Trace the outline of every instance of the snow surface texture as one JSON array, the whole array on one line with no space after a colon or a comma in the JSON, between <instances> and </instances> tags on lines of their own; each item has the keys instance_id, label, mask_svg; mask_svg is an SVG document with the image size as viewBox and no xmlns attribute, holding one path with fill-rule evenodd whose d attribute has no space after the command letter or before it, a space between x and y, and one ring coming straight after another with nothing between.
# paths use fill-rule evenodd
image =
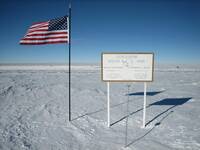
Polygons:
<instances>
[{"instance_id":1,"label":"snow surface texture","mask_svg":"<svg viewBox=\"0 0 200 150\"><path fill-rule=\"evenodd\" d=\"M154 82L147 84L147 109L146 128L142 130L143 96L143 83L111 83L110 87L111 95L111 127L107 128L107 115L106 108L107 104L106 95L106 84L100 80L100 67L96 66L80 66L72 67L72 121L68 122L68 74L67 67L49 66L41 66L34 69L30 66L14 66L10 69L6 66L0 66L0 149L5 150L23 150L27 149L36 150L120 150L124 149L131 150L174 150L172 149L196 150L200 150L200 67L196 66L185 66L177 67L172 65L167 67L159 67L155 69L155 73ZM127 100L129 97L129 115L127 115ZM128 92L128 84L131 85ZM126 138L128 143L125 144ZM128 134L126 137L126 130Z\"/></svg>"}]
</instances>

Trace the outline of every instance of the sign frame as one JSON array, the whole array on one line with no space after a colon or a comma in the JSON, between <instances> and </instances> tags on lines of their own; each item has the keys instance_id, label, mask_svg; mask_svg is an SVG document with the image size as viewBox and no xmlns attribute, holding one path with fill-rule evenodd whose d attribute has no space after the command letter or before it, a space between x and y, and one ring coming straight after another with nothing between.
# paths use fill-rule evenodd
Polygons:
<instances>
[{"instance_id":1,"label":"sign frame","mask_svg":"<svg viewBox=\"0 0 200 150\"><path fill-rule=\"evenodd\" d=\"M102 52L101 55L101 80L104 82L153 82L154 80L154 53L152 52ZM133 54L137 54L140 55L144 54L145 56L145 54L150 55L152 55L152 65L151 63L152 69L152 79L150 80L104 80L103 77L103 57L104 53L106 56L106 54L110 55L108 54L120 54L118 55L123 54L127 55L125 54L131 54L129 55Z\"/></svg>"}]
</instances>

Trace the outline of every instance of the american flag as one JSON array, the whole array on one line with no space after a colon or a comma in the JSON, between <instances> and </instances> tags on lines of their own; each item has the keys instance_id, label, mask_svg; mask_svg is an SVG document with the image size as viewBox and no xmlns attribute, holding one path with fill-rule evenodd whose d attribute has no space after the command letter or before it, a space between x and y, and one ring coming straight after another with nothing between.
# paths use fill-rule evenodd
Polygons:
<instances>
[{"instance_id":1,"label":"american flag","mask_svg":"<svg viewBox=\"0 0 200 150\"><path fill-rule=\"evenodd\" d=\"M20 40L20 44L31 45L47 44L62 43L68 43L69 41L68 22L68 18L69 17L65 16L63 17L62 17L54 19L44 22L33 23L29 28L25 36Z\"/></svg>"}]
</instances>

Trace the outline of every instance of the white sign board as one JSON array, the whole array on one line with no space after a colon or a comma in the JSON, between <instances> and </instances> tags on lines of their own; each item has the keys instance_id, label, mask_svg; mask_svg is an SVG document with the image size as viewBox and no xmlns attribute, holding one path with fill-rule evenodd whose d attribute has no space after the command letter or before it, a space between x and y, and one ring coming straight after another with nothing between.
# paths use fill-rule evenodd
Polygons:
<instances>
[{"instance_id":1,"label":"white sign board","mask_svg":"<svg viewBox=\"0 0 200 150\"><path fill-rule=\"evenodd\" d=\"M102 80L108 82L149 82L153 81L154 58L154 53L102 53L101 71L102 75Z\"/></svg>"}]
</instances>

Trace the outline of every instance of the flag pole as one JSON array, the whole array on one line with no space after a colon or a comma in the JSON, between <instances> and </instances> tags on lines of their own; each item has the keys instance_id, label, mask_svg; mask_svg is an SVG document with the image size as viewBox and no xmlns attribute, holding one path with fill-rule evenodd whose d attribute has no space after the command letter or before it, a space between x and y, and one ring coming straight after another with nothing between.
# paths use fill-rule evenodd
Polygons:
<instances>
[{"instance_id":1,"label":"flag pole","mask_svg":"<svg viewBox=\"0 0 200 150\"><path fill-rule=\"evenodd\" d=\"M68 68L69 66L68 70L69 68L69 121L71 121L71 0L69 3L69 47L68 45L69 51L68 50L69 54L68 56L69 56L68 60L69 60Z\"/></svg>"}]
</instances>

